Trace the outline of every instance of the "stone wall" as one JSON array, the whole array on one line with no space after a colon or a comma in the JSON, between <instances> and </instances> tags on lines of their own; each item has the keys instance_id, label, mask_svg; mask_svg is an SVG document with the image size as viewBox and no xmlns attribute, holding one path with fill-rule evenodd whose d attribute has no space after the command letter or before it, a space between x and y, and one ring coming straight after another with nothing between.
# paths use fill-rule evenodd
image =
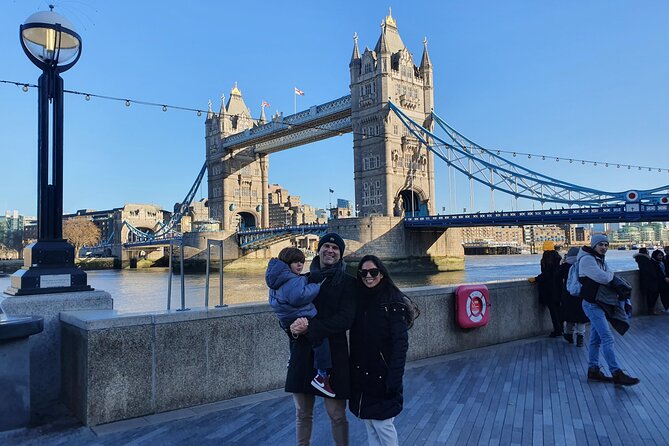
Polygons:
<instances>
[{"instance_id":1,"label":"stone wall","mask_svg":"<svg viewBox=\"0 0 669 446\"><path fill-rule=\"evenodd\" d=\"M61 398L61 341L61 328L60 315L64 312L76 310L87 310L92 309L98 311L111 310L113 306L113 301L109 293L97 290L92 291L16 296L6 296L0 295L0 309L9 316L41 316L44 320L44 331L31 337L30 368L31 403L34 408L38 408L49 405Z\"/></svg>"},{"instance_id":2,"label":"stone wall","mask_svg":"<svg viewBox=\"0 0 669 446\"><path fill-rule=\"evenodd\" d=\"M66 402L83 423L94 425L207 403L283 387L288 353L288 341L267 304L233 306L222 309L196 309L186 312L163 312L136 315L120 314L113 311L81 311L61 313L62 338L63 389ZM537 287L524 280L488 283L491 301L491 317L488 326L465 330L455 324L454 287L424 287L405 290L407 294L418 303L422 313L410 332L409 361L546 334L552 329L547 310L538 304ZM636 272L624 272L625 276L636 286ZM640 298L636 292L633 297L636 309L643 310Z\"/></svg>"}]
</instances>

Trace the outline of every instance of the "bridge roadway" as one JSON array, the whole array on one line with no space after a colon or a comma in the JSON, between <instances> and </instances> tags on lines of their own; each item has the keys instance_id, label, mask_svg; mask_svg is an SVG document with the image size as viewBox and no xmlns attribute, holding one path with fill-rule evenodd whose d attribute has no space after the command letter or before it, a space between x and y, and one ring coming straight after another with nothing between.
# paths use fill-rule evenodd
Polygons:
<instances>
[{"instance_id":1,"label":"bridge roadway","mask_svg":"<svg viewBox=\"0 0 669 446\"><path fill-rule=\"evenodd\" d=\"M401 444L406 445L666 445L669 438L669 382L666 378L667 360L669 356L669 316L643 316L633 318L632 329L623 337L616 336L616 346L623 368L642 379L640 385L628 388L617 388L610 384L586 382L587 348L578 348L559 339L535 338L408 363L405 378L405 409L395 420ZM0 433L0 444L137 445L294 445L294 410L291 398L281 389L232 400L89 428L83 427L72 418L50 409L42 421L46 424L31 429ZM320 401L315 410L313 445L331 445L328 420ZM364 425L349 413L351 445L367 444Z\"/></svg>"},{"instance_id":2,"label":"bridge roadway","mask_svg":"<svg viewBox=\"0 0 669 446\"><path fill-rule=\"evenodd\" d=\"M649 204L628 203L624 204L596 207L552 209L543 210L484 212L414 217L407 217L404 224L406 228L415 229L423 228L428 229L454 227L485 226L562 224L636 222L669 221L669 205L663 204Z\"/></svg>"}]
</instances>

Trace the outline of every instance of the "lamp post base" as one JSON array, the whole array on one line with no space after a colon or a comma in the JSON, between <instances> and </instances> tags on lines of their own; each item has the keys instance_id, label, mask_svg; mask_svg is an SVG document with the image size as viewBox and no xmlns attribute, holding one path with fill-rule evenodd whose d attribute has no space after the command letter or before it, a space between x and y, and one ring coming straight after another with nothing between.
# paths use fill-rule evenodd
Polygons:
<instances>
[{"instance_id":1,"label":"lamp post base","mask_svg":"<svg viewBox=\"0 0 669 446\"><path fill-rule=\"evenodd\" d=\"M6 288L5 293L14 296L53 293L58 293L84 291L91 291L92 289L87 283L87 276L85 272L74 265L74 247L64 240L42 240L27 246L24 250L24 266L13 274L10 279L10 287Z\"/></svg>"}]
</instances>

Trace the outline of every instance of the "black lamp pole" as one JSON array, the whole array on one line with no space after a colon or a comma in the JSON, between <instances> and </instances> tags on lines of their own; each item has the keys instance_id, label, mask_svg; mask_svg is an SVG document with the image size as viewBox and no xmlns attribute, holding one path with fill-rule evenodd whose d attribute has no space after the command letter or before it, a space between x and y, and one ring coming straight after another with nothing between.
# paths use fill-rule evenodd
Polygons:
<instances>
[{"instance_id":1,"label":"black lamp pole","mask_svg":"<svg viewBox=\"0 0 669 446\"><path fill-rule=\"evenodd\" d=\"M45 69L38 82L39 89L38 110L38 240L62 240L63 174L63 81L59 74L53 69ZM52 159L51 172L52 184L49 184L48 170L49 164L49 102L52 102L53 130Z\"/></svg>"},{"instance_id":2,"label":"black lamp pole","mask_svg":"<svg viewBox=\"0 0 669 446\"><path fill-rule=\"evenodd\" d=\"M43 71L38 82L39 91L38 102L38 181L37 200L38 240L24 249L24 266L11 276L11 286L4 292L11 295L22 295L84 291L93 289L87 284L86 273L74 265L74 247L62 238L63 196L63 81L59 74L72 67L81 55L81 38L72 28L68 20L53 11L51 6L51 11L39 12L30 16L20 28L21 45L29 59ZM49 157L49 102L52 106L52 119L53 123L51 161Z\"/></svg>"}]
</instances>

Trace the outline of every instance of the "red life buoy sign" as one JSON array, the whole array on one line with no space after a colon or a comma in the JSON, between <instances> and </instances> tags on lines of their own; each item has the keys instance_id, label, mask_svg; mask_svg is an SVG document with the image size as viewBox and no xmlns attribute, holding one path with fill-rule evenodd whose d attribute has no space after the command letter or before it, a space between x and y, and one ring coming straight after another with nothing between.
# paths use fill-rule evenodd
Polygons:
<instances>
[{"instance_id":1,"label":"red life buoy sign","mask_svg":"<svg viewBox=\"0 0 669 446\"><path fill-rule=\"evenodd\" d=\"M490 315L490 305L488 288L484 285L462 285L457 288L455 293L456 309L456 317L458 325L463 328L472 328L487 325Z\"/></svg>"}]
</instances>

